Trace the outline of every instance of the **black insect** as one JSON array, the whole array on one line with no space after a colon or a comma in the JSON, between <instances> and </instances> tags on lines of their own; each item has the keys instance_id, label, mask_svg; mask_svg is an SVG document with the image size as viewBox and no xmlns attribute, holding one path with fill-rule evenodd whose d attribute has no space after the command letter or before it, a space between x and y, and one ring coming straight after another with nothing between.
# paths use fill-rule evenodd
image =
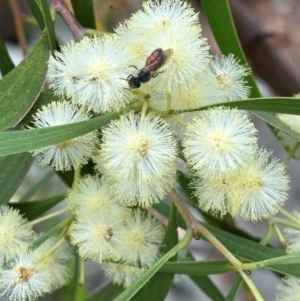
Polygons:
<instances>
[{"instance_id":1,"label":"black insect","mask_svg":"<svg viewBox=\"0 0 300 301\"><path fill-rule=\"evenodd\" d=\"M128 83L130 88L133 89L139 88L141 85L141 83L145 83L147 82L152 78L156 77L159 73L163 73L161 72L157 72L157 70L161 67L167 62L170 57L172 53L172 49L168 49L164 51L164 50L160 48L156 48L150 55L146 60L145 67L139 70L136 66L132 65L130 65L138 70L137 76L130 74L127 78Z\"/></svg>"}]
</instances>

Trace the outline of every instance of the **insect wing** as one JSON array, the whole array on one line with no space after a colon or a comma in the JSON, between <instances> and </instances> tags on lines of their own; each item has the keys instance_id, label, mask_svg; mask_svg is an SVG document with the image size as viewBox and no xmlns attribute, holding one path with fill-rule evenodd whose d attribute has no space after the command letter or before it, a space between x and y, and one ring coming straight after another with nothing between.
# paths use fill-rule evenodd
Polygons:
<instances>
[{"instance_id":1,"label":"insect wing","mask_svg":"<svg viewBox=\"0 0 300 301\"><path fill-rule=\"evenodd\" d=\"M172 49L168 49L164 51L160 48L154 50L151 54L147 59L146 61L146 65L143 69L145 72L150 71L155 71L164 65L169 59L173 52L173 50Z\"/></svg>"},{"instance_id":2,"label":"insect wing","mask_svg":"<svg viewBox=\"0 0 300 301\"><path fill-rule=\"evenodd\" d=\"M170 49L165 50L164 53L164 60L162 65L166 64L172 56L173 54L173 49L170 48Z\"/></svg>"}]
</instances>

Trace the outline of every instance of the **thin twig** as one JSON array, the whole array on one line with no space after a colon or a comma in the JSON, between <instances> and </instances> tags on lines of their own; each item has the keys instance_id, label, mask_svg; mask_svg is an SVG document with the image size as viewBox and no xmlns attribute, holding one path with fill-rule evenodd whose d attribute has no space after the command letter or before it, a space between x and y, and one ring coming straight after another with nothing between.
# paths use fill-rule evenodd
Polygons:
<instances>
[{"instance_id":1,"label":"thin twig","mask_svg":"<svg viewBox=\"0 0 300 301\"><path fill-rule=\"evenodd\" d=\"M191 229L194 235L194 239L198 232L203 236L215 247L220 251L223 255L236 269L243 278L252 292L256 299L256 300L263 301L264 299L251 279L242 269L243 264L228 250L225 246L192 215L184 204L180 199L173 188L169 194L169 195L174 203L178 210L181 214L185 221L187 226L187 229Z\"/></svg>"},{"instance_id":2,"label":"thin twig","mask_svg":"<svg viewBox=\"0 0 300 301\"><path fill-rule=\"evenodd\" d=\"M173 188L169 194L169 195L180 213L185 221L187 226L187 228L191 228L194 234L194 237L196 240L198 237L198 232L202 235L214 246L224 255L224 257L228 259L237 270L241 270L242 263L230 252L227 249L214 235L210 232L196 219L194 217L189 211L185 205L180 199L174 189ZM197 238L195 238L196 235Z\"/></svg>"},{"instance_id":3,"label":"thin twig","mask_svg":"<svg viewBox=\"0 0 300 301\"><path fill-rule=\"evenodd\" d=\"M52 4L55 9L61 16L64 20L72 33L76 41L80 41L84 36L86 32L86 31L79 23L75 17L67 7L63 1L64 0L52 0Z\"/></svg>"},{"instance_id":4,"label":"thin twig","mask_svg":"<svg viewBox=\"0 0 300 301\"><path fill-rule=\"evenodd\" d=\"M159 212L152 208L148 208L148 212L159 221L164 225L167 226L168 224L168 219L164 216L159 213Z\"/></svg>"}]
</instances>

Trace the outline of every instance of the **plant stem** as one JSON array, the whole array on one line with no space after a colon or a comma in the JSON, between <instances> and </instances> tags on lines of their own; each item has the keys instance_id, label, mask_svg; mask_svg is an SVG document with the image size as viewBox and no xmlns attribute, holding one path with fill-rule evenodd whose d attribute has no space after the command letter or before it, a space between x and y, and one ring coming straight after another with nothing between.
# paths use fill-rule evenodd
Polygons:
<instances>
[{"instance_id":1,"label":"plant stem","mask_svg":"<svg viewBox=\"0 0 300 301\"><path fill-rule=\"evenodd\" d=\"M300 225L298 224L296 224L292 222L290 222L286 220L276 217L272 217L272 222L278 224L283 225L287 227L295 229L300 231Z\"/></svg>"},{"instance_id":2,"label":"plant stem","mask_svg":"<svg viewBox=\"0 0 300 301\"><path fill-rule=\"evenodd\" d=\"M172 104L171 106L172 97L171 99L171 94L169 93L167 93L167 103L165 111L163 114L164 117L166 117L170 114L171 108Z\"/></svg>"},{"instance_id":3,"label":"plant stem","mask_svg":"<svg viewBox=\"0 0 300 301\"><path fill-rule=\"evenodd\" d=\"M72 33L76 41L80 41L84 36L86 32L86 31L79 23L75 17L67 7L63 1L64 0L52 0L52 4L55 9L61 16L64 20Z\"/></svg>"},{"instance_id":4,"label":"plant stem","mask_svg":"<svg viewBox=\"0 0 300 301\"><path fill-rule=\"evenodd\" d=\"M148 107L149 103L148 99L144 98L146 99L144 100L142 109L141 114L141 118L145 117L146 115L146 114Z\"/></svg>"},{"instance_id":5,"label":"plant stem","mask_svg":"<svg viewBox=\"0 0 300 301\"><path fill-rule=\"evenodd\" d=\"M279 228L276 224L273 224L274 229L278 237L278 238L282 245L284 250L286 250L287 246L284 238Z\"/></svg>"},{"instance_id":6,"label":"plant stem","mask_svg":"<svg viewBox=\"0 0 300 301\"><path fill-rule=\"evenodd\" d=\"M73 185L77 183L79 180L81 176L81 166L79 166L75 168L74 175Z\"/></svg>"},{"instance_id":7,"label":"plant stem","mask_svg":"<svg viewBox=\"0 0 300 301\"><path fill-rule=\"evenodd\" d=\"M150 207L150 208L147 209L149 213L164 225L167 226L168 224L168 219L164 216L162 215L154 209Z\"/></svg>"},{"instance_id":8,"label":"plant stem","mask_svg":"<svg viewBox=\"0 0 300 301\"><path fill-rule=\"evenodd\" d=\"M78 284L80 285L84 285L85 279L85 262L84 258L80 257L79 258L79 279Z\"/></svg>"},{"instance_id":9,"label":"plant stem","mask_svg":"<svg viewBox=\"0 0 300 301\"><path fill-rule=\"evenodd\" d=\"M169 194L169 195L180 213L185 221L187 226L187 228L189 228L193 231L195 239L199 239L197 233L198 232L202 235L214 246L223 254L225 258L227 258L236 269L240 271L242 264L232 253L228 251L224 245L211 233L196 219L194 217L189 211L187 208L179 198L175 190L173 188Z\"/></svg>"},{"instance_id":10,"label":"plant stem","mask_svg":"<svg viewBox=\"0 0 300 301\"><path fill-rule=\"evenodd\" d=\"M298 141L297 141L294 146L288 153L286 158L283 163L283 164L287 166L289 162L297 150L300 144L300 142Z\"/></svg>"},{"instance_id":11,"label":"plant stem","mask_svg":"<svg viewBox=\"0 0 300 301\"><path fill-rule=\"evenodd\" d=\"M251 279L242 269L243 265L225 246L196 219L193 216L188 210L186 206L182 203L174 189L173 188L169 194L174 204L178 210L181 214L186 223L188 231L190 228L194 236L198 237L197 232L204 236L211 244L219 250L223 255L235 268L240 274L257 300L260 301L264 301L264 299Z\"/></svg>"},{"instance_id":12,"label":"plant stem","mask_svg":"<svg viewBox=\"0 0 300 301\"><path fill-rule=\"evenodd\" d=\"M41 263L51 254L65 241L65 236L62 236L48 251L44 254L43 255L43 256L38 259L37 262L38 263L40 264Z\"/></svg>"},{"instance_id":13,"label":"plant stem","mask_svg":"<svg viewBox=\"0 0 300 301\"><path fill-rule=\"evenodd\" d=\"M279 212L280 212L292 221L297 224L300 225L300 223L299 219L295 216L291 214L282 208L279 208Z\"/></svg>"},{"instance_id":14,"label":"plant stem","mask_svg":"<svg viewBox=\"0 0 300 301\"><path fill-rule=\"evenodd\" d=\"M66 212L69 210L66 208L63 209L59 210L55 212L42 217L28 223L27 224L27 225L32 226L33 226L39 223L56 216Z\"/></svg>"},{"instance_id":15,"label":"plant stem","mask_svg":"<svg viewBox=\"0 0 300 301\"><path fill-rule=\"evenodd\" d=\"M271 222L269 220L265 220L266 226L266 231L265 235L260 242L261 245L265 245L269 242L272 237L273 233L273 228Z\"/></svg>"},{"instance_id":16,"label":"plant stem","mask_svg":"<svg viewBox=\"0 0 300 301\"><path fill-rule=\"evenodd\" d=\"M185 127L187 127L188 123L186 122L177 115L176 114L172 114L168 116L170 118L176 121L180 124Z\"/></svg>"},{"instance_id":17,"label":"plant stem","mask_svg":"<svg viewBox=\"0 0 300 301\"><path fill-rule=\"evenodd\" d=\"M265 301L261 294L258 290L256 286L253 282L251 278L242 271L239 271L239 272L243 279L246 283L256 299L256 301Z\"/></svg>"}]
</instances>

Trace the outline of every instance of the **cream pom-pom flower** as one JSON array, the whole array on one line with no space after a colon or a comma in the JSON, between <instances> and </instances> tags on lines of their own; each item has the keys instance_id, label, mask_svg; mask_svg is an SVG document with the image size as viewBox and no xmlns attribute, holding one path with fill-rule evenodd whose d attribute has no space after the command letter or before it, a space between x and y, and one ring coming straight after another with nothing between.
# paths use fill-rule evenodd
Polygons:
<instances>
[{"instance_id":1,"label":"cream pom-pom flower","mask_svg":"<svg viewBox=\"0 0 300 301\"><path fill-rule=\"evenodd\" d=\"M205 212L210 212L221 217L231 211L231 194L232 184L236 177L212 178L206 178L194 177L191 183L191 186L194 190L194 195L198 200L198 204L199 208Z\"/></svg>"},{"instance_id":2,"label":"cream pom-pom flower","mask_svg":"<svg viewBox=\"0 0 300 301\"><path fill-rule=\"evenodd\" d=\"M278 212L279 207L281 206L288 197L289 179L285 172L285 168L284 164L278 162L278 159L271 157L272 152L268 151L264 149L260 149L253 160L246 166L242 169L239 175L235 180L232 187L231 208L232 208L231 213L234 216L239 216L254 221L263 219Z\"/></svg>"},{"instance_id":3,"label":"cream pom-pom flower","mask_svg":"<svg viewBox=\"0 0 300 301\"><path fill-rule=\"evenodd\" d=\"M50 83L50 88L53 88L57 94L64 96L71 97L73 101L97 112L110 112L122 108L132 100L132 92L126 88L129 86L125 80L130 72L129 66L131 63L132 59L116 38L116 36L106 35L102 37L86 37L78 43L72 43L62 48L60 53L56 52L54 57L49 60L49 66L48 75Z\"/></svg>"},{"instance_id":4,"label":"cream pom-pom flower","mask_svg":"<svg viewBox=\"0 0 300 301\"><path fill-rule=\"evenodd\" d=\"M4 261L8 260L13 257L20 253L27 251L29 244L33 242L36 236L36 235L32 229L28 224L26 219L22 217L18 210L9 207L5 205L0 207L0 264Z\"/></svg>"},{"instance_id":5,"label":"cream pom-pom flower","mask_svg":"<svg viewBox=\"0 0 300 301\"><path fill-rule=\"evenodd\" d=\"M95 146L97 142L97 132L95 131L71 140L39 149L32 152L33 155L36 156L42 166L50 165L54 170L69 170L73 167L77 167L86 164L93 151L95 150ZM42 128L73 123L87 120L92 116L84 110L80 109L76 105L67 101L62 101L58 102L53 102L43 107L33 117L33 124L35 128Z\"/></svg>"},{"instance_id":6,"label":"cream pom-pom flower","mask_svg":"<svg viewBox=\"0 0 300 301\"><path fill-rule=\"evenodd\" d=\"M13 259L8 263L0 268L0 296L6 297L10 301L18 300L35 301L39 297L51 291L51 282L52 280L51 275L48 271L43 269L40 265L37 264L36 260L35 255L24 252L19 254Z\"/></svg>"},{"instance_id":7,"label":"cream pom-pom flower","mask_svg":"<svg viewBox=\"0 0 300 301\"><path fill-rule=\"evenodd\" d=\"M192 121L187 127L183 143L185 156L190 167L199 175L212 178L221 178L230 176L238 173L240 169L251 161L256 153L258 148L256 135L257 131L252 123L246 115L243 115L236 110L221 108L215 108L203 111L196 117Z\"/></svg>"},{"instance_id":8,"label":"cream pom-pom flower","mask_svg":"<svg viewBox=\"0 0 300 301\"><path fill-rule=\"evenodd\" d=\"M143 68L147 57L156 49L161 48L165 51L170 50L165 65L158 70L161 74L151 79L147 85L147 93L154 91L169 93L188 89L192 84L198 80L201 73L206 66L209 58L208 48L206 40L201 37L201 27L198 20L198 16L191 7L191 6L182 1L177 0L175 1L167 0L165 1L148 1L143 5L143 9L134 14L125 24L119 26L116 30L120 42L135 60L134 64L139 69Z\"/></svg>"},{"instance_id":9,"label":"cream pom-pom flower","mask_svg":"<svg viewBox=\"0 0 300 301\"><path fill-rule=\"evenodd\" d=\"M143 267L148 267L156 261L159 256L159 249L161 245L163 239L164 233L164 229L162 225L157 221L150 216L145 211L137 210L133 212L131 217L125 220L125 226L122 230L122 241L123 239L122 247L118 251L118 256L121 260L123 262L130 265L135 265Z\"/></svg>"},{"instance_id":10,"label":"cream pom-pom flower","mask_svg":"<svg viewBox=\"0 0 300 301\"><path fill-rule=\"evenodd\" d=\"M238 61L234 58L235 57L231 54L226 57L220 57L222 58L214 57L210 63L210 67L212 72L215 76L219 84L219 87L223 90L224 96L224 101L230 101L248 98L250 91L250 89L246 82L244 78L250 73L250 68L240 65Z\"/></svg>"},{"instance_id":11,"label":"cream pom-pom flower","mask_svg":"<svg viewBox=\"0 0 300 301\"><path fill-rule=\"evenodd\" d=\"M104 176L113 194L124 203L132 205L150 206L154 203L158 202L163 199L173 186L176 175L176 142L168 125L164 120L152 114L141 117L131 112L122 116L119 120L111 122L103 131L103 137L99 156L95 159L98 169Z\"/></svg>"},{"instance_id":12,"label":"cream pom-pom flower","mask_svg":"<svg viewBox=\"0 0 300 301\"><path fill-rule=\"evenodd\" d=\"M119 219L121 219L131 215L131 211L129 209L122 205L120 201L115 198L109 190L109 186L104 180L104 179L97 176L91 176L89 175L80 179L75 184L68 192L68 204L72 211L76 215L86 213L88 216L102 214L108 214L114 216Z\"/></svg>"},{"instance_id":13,"label":"cream pom-pom flower","mask_svg":"<svg viewBox=\"0 0 300 301\"><path fill-rule=\"evenodd\" d=\"M104 260L116 259L116 255L119 249L122 248L122 241L121 230L124 226L122 220L117 220L112 216L106 213L90 216L83 212L77 216L76 221L72 224L71 233L71 242L78 247L78 251L80 256L86 259L90 259L96 262L100 263Z\"/></svg>"}]
</instances>

